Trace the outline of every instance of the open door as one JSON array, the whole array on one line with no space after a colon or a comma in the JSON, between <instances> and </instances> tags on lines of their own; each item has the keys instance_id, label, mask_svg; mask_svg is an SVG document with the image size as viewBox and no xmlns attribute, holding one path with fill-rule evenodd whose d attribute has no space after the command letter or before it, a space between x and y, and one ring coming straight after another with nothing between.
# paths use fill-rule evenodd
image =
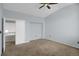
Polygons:
<instances>
[{"instance_id":1,"label":"open door","mask_svg":"<svg viewBox=\"0 0 79 59\"><path fill-rule=\"evenodd\" d=\"M0 4L0 56L2 53L2 4Z\"/></svg>"},{"instance_id":2,"label":"open door","mask_svg":"<svg viewBox=\"0 0 79 59\"><path fill-rule=\"evenodd\" d=\"M0 20L0 55L3 55L4 49L4 45L3 42L4 44L3 39L3 31L4 19L2 17Z\"/></svg>"},{"instance_id":3,"label":"open door","mask_svg":"<svg viewBox=\"0 0 79 59\"><path fill-rule=\"evenodd\" d=\"M2 52L2 20L0 18L0 56Z\"/></svg>"}]
</instances>

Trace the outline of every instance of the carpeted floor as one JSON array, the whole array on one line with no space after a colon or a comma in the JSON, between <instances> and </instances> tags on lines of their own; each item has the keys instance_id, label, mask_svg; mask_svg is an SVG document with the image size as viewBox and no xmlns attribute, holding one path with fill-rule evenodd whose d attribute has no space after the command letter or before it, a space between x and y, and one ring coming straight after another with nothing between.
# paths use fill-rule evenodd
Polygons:
<instances>
[{"instance_id":1,"label":"carpeted floor","mask_svg":"<svg viewBox=\"0 0 79 59\"><path fill-rule=\"evenodd\" d=\"M10 42L6 43L6 49L3 55L6 56L79 56L79 49L73 48L73 47L62 44L49 40L45 39L37 39L39 40L34 40L30 42L18 45L16 45L15 47L14 42Z\"/></svg>"}]
</instances>

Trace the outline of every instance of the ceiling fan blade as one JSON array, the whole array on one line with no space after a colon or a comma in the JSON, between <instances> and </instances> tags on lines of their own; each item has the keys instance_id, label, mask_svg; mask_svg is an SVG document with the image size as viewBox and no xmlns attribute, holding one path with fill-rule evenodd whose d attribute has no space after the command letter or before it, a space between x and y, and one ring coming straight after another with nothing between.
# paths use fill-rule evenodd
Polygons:
<instances>
[{"instance_id":1,"label":"ceiling fan blade","mask_svg":"<svg viewBox=\"0 0 79 59\"><path fill-rule=\"evenodd\" d=\"M47 3L50 5L55 4L59 4L57 3Z\"/></svg>"},{"instance_id":2,"label":"ceiling fan blade","mask_svg":"<svg viewBox=\"0 0 79 59\"><path fill-rule=\"evenodd\" d=\"M49 9L51 9L51 7L47 5L46 7Z\"/></svg>"},{"instance_id":3,"label":"ceiling fan blade","mask_svg":"<svg viewBox=\"0 0 79 59\"><path fill-rule=\"evenodd\" d=\"M45 5L44 3L40 8L39 6L39 9L43 8Z\"/></svg>"},{"instance_id":4,"label":"ceiling fan blade","mask_svg":"<svg viewBox=\"0 0 79 59\"><path fill-rule=\"evenodd\" d=\"M46 5L47 8L50 9L51 9L50 5L54 5L59 3L39 3L43 5L42 6L38 8L40 9L44 7Z\"/></svg>"}]
</instances>

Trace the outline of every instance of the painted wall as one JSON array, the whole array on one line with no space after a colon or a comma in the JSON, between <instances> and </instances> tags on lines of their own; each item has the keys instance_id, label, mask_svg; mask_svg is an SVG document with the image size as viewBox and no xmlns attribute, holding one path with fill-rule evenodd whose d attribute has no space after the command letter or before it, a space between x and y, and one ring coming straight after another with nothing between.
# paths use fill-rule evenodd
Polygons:
<instances>
[{"instance_id":1,"label":"painted wall","mask_svg":"<svg viewBox=\"0 0 79 59\"><path fill-rule=\"evenodd\" d=\"M46 37L45 36L45 20L41 18L32 17L26 20L26 37L27 41L31 41L30 36L30 22L42 23L43 25L43 37L42 38Z\"/></svg>"},{"instance_id":2,"label":"painted wall","mask_svg":"<svg viewBox=\"0 0 79 59\"><path fill-rule=\"evenodd\" d=\"M31 15L32 16L24 14L17 12L4 9L4 14L3 12L4 16L4 17L9 18L17 19L21 19L24 20L25 18L26 22L26 33L25 31L26 35L26 40L24 41L30 41L30 40L29 37L30 39L29 32L29 24L31 21L36 22L42 22L44 26L45 26L43 30L44 30L43 33L43 37L44 35L47 39L48 38L55 41L69 45L75 47L79 48L79 44L77 44L77 41L79 41L78 37L79 39L78 35L79 37L78 31L79 27L78 29L78 16L79 12L78 14L79 9L77 5L75 3L74 5L63 7L65 8L62 8L54 13L45 18L46 21L44 23L44 19L42 18L35 17ZM45 24L46 22L46 26ZM45 35L44 34L45 32Z\"/></svg>"},{"instance_id":3,"label":"painted wall","mask_svg":"<svg viewBox=\"0 0 79 59\"><path fill-rule=\"evenodd\" d=\"M79 44L76 43L79 41L79 33L78 35L79 31L78 29L79 25L78 22L79 24L78 19L79 21L78 16L78 14L79 10L77 5L75 4L73 5L71 5L63 8L54 13L47 17L45 23L46 21L46 33L45 33L47 38L51 39L51 40L66 44L74 47L79 48Z\"/></svg>"},{"instance_id":4,"label":"painted wall","mask_svg":"<svg viewBox=\"0 0 79 59\"><path fill-rule=\"evenodd\" d=\"M3 11L5 12L3 13L5 18L17 19L24 20L25 20L26 26L25 24L26 29L25 27L25 32L26 36L25 37L25 41L27 42L31 40L30 38L29 31L30 28L29 27L30 22L36 22L43 23L43 38L45 35L44 36L45 32L45 20L42 18L37 17L30 15L28 15L14 11L12 11L4 9Z\"/></svg>"},{"instance_id":5,"label":"painted wall","mask_svg":"<svg viewBox=\"0 0 79 59\"><path fill-rule=\"evenodd\" d=\"M2 17L2 4L0 4L0 31L3 31L1 30L2 28L1 29L2 25L1 26L2 22L2 19L1 21ZM1 56L2 46L2 34L0 32L0 54Z\"/></svg>"},{"instance_id":6,"label":"painted wall","mask_svg":"<svg viewBox=\"0 0 79 59\"><path fill-rule=\"evenodd\" d=\"M20 44L25 43L25 42L26 38L25 40L26 35L24 34L26 34L25 29L26 31L25 26L25 20L16 20L16 42L15 40L16 44Z\"/></svg>"}]
</instances>

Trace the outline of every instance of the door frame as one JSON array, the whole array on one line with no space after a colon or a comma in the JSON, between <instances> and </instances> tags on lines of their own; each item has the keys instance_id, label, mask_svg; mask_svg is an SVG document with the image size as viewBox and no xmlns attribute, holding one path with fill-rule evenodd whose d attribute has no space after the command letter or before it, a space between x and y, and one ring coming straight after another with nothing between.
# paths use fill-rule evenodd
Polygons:
<instances>
[{"instance_id":1,"label":"door frame","mask_svg":"<svg viewBox=\"0 0 79 59\"><path fill-rule=\"evenodd\" d=\"M2 23L1 21L2 25L2 41L1 44L2 42L2 46L1 57L3 55L4 51L4 18L2 18Z\"/></svg>"},{"instance_id":2,"label":"door frame","mask_svg":"<svg viewBox=\"0 0 79 59\"><path fill-rule=\"evenodd\" d=\"M10 18L4 17L3 20L3 24L2 28L3 27L2 29L3 31L2 30L3 34L2 38L3 36L2 42L3 40L2 44L2 48L3 46L2 51L5 52L5 33L4 35L5 27L5 20L7 19L16 20L14 21L19 20L26 20L24 19L20 19ZM16 38L15 39L16 41ZM2 52L2 54L3 54L3 53Z\"/></svg>"},{"instance_id":3,"label":"door frame","mask_svg":"<svg viewBox=\"0 0 79 59\"><path fill-rule=\"evenodd\" d=\"M15 20L17 19L7 18L3 17L5 18L1 18L3 19L2 24L2 35L3 33L2 38L2 55L4 51L5 53L5 33L4 35L5 31L5 23L6 19L10 19Z\"/></svg>"},{"instance_id":4,"label":"door frame","mask_svg":"<svg viewBox=\"0 0 79 59\"><path fill-rule=\"evenodd\" d=\"M5 22L6 18L3 18L2 24L3 22L2 28L3 26L2 30L3 28L3 40L2 38L3 43L1 44L3 44L3 48L2 51L5 52L5 33L4 35L5 27L4 29L5 25Z\"/></svg>"}]
</instances>

